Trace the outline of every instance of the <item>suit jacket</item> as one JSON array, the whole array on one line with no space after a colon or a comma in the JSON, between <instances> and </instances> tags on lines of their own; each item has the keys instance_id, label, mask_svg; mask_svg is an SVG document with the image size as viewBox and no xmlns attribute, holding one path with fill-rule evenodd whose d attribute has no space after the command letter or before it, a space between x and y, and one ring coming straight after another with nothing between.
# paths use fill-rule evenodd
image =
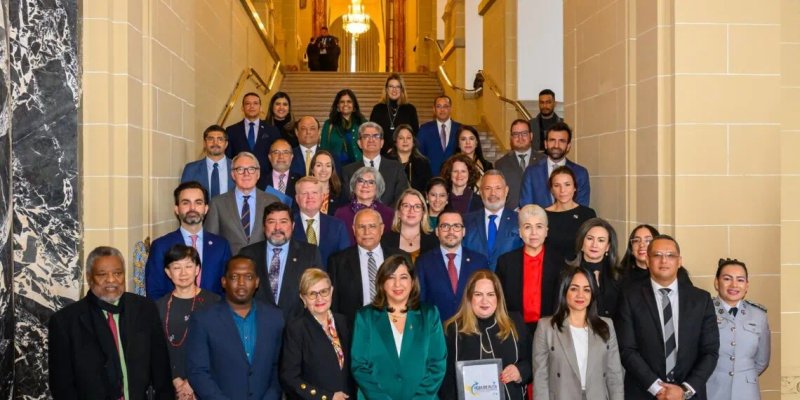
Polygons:
<instances>
[{"instance_id":1,"label":"suit jacket","mask_svg":"<svg viewBox=\"0 0 800 400\"><path fill-rule=\"evenodd\" d=\"M271 170L271 165L268 158L269 149L272 143L281 136L278 129L264 120L260 121L257 133L255 148L251 149L247 140L247 132L249 127L245 127L244 118L235 124L231 125L226 128L226 132L228 136L228 146L226 150L226 156L232 159L239 153L245 151L253 153L259 162L261 175L257 185L260 188L266 187L266 178Z\"/></svg>"},{"instance_id":2,"label":"suit jacket","mask_svg":"<svg viewBox=\"0 0 800 400\"><path fill-rule=\"evenodd\" d=\"M420 301L436 305L444 322L455 314L463 296L463 292L471 274L477 270L487 268L488 261L483 254L462 246L463 252L460 265L456 293L453 292L450 282L446 263L441 248L435 248L418 257L416 261L417 274L420 284Z\"/></svg>"},{"instance_id":3,"label":"suit jacket","mask_svg":"<svg viewBox=\"0 0 800 400\"><path fill-rule=\"evenodd\" d=\"M290 240L286 263L283 267L284 271L280 287L279 298L275 299L270 286L268 273L269 269L268 256L270 260L273 254L267 255L267 241L263 240L250 245L242 249L239 254L251 257L255 260L260 283L259 289L256 291L255 298L263 302L277 305L283 312L285 320L290 320L302 313L303 304L299 296L299 287L300 277L306 269L315 267L324 269L318 247L300 241Z\"/></svg>"},{"instance_id":4,"label":"suit jacket","mask_svg":"<svg viewBox=\"0 0 800 400\"><path fill-rule=\"evenodd\" d=\"M301 177L306 176L305 161L305 157L304 150L301 146L293 147L293 157L292 162L290 168L290 172L297 175ZM337 176L341 176L341 166L338 159L333 159L334 167L337 172ZM312 158L321 149L318 145L315 152L312 154Z\"/></svg>"},{"instance_id":5,"label":"suit jacket","mask_svg":"<svg viewBox=\"0 0 800 400\"><path fill-rule=\"evenodd\" d=\"M152 243L145 268L145 286L147 297L154 301L169 293L174 289L174 285L165 273L164 259L167 252L176 244L185 244L182 232L178 229L157 239ZM223 292L220 279L224 273L226 263L231 257L231 251L229 243L223 237L203 231L201 274L201 283L200 287L222 296Z\"/></svg>"},{"instance_id":6,"label":"suit jacket","mask_svg":"<svg viewBox=\"0 0 800 400\"><path fill-rule=\"evenodd\" d=\"M553 202L548 185L547 157L545 157L526 169L521 183L519 207L529 204L537 204L544 208L549 207ZM567 159L565 165L572 170L576 178L577 191L575 201L580 204L589 207L590 197L590 186L589 177L587 169Z\"/></svg>"},{"instance_id":7,"label":"suit jacket","mask_svg":"<svg viewBox=\"0 0 800 400\"><path fill-rule=\"evenodd\" d=\"M241 248L253 243L264 240L263 219L264 208L271 203L279 201L276 197L256 189L250 193L255 196L255 203L254 218L249 238L245 233L241 223L240 212L237 207L235 195L233 190L211 199L208 212L204 222L205 231L222 236L229 242L232 254L237 254Z\"/></svg>"},{"instance_id":8,"label":"suit jacket","mask_svg":"<svg viewBox=\"0 0 800 400\"><path fill-rule=\"evenodd\" d=\"M385 190L380 199L381 203L392 208L402 192L409 187L409 181L405 174L402 164L395 160L382 156L378 170L385 182ZM343 167L343 181L342 188L345 198L349 199L352 197L349 184L350 180L358 169L365 166L363 160L359 160Z\"/></svg>"},{"instance_id":9,"label":"suit jacket","mask_svg":"<svg viewBox=\"0 0 800 400\"><path fill-rule=\"evenodd\" d=\"M333 314L334 323L344 357L343 367L340 368L337 355L329 338L322 326L309 311L305 310L302 315L289 322L285 331L281 359L280 378L282 386L288 399L298 399L315 400L324 396L331 400L335 392L343 392L353 398L355 394L355 385L350 372L350 345L352 336L345 315Z\"/></svg>"},{"instance_id":10,"label":"suit jacket","mask_svg":"<svg viewBox=\"0 0 800 400\"><path fill-rule=\"evenodd\" d=\"M488 268L494 271L496 268L497 260L500 255L522 246L523 243L519 235L518 220L517 213L508 208L504 208L502 214L499 218L499 224L496 238L493 249L488 249L488 243L485 212L484 209L467 214L464 218L464 222L466 233L464 240L464 246L486 255L488 255Z\"/></svg>"},{"instance_id":11,"label":"suit jacket","mask_svg":"<svg viewBox=\"0 0 800 400\"><path fill-rule=\"evenodd\" d=\"M317 238L319 252L321 257L322 265L327 267L329 259L331 255L350 246L349 236L344 225L339 219L320 213L318 221L315 221L319 228L319 234ZM298 241L307 242L306 232L301 218L299 213L295 213L294 222L295 220L292 239Z\"/></svg>"},{"instance_id":12,"label":"suit jacket","mask_svg":"<svg viewBox=\"0 0 800 400\"><path fill-rule=\"evenodd\" d=\"M332 311L345 315L350 322L354 321L357 310L363 307L364 303L363 292L365 282L363 282L361 273L358 246L356 245L334 254L330 257L328 265L328 270L334 289L332 301ZM395 254L400 254L408 256L408 254L396 248L381 246L384 255L384 259Z\"/></svg>"},{"instance_id":13,"label":"suit jacket","mask_svg":"<svg viewBox=\"0 0 800 400\"><path fill-rule=\"evenodd\" d=\"M619 307L615 320L622 362L627 372L625 378L625 399L653 399L647 389L658 379L667 382L665 367L664 337L657 304L650 280L632 283L625 291L619 302ZM678 281L678 307L677 357L674 371L674 382L678 384L686 382L696 391L695 399L706 400L706 384L717 363L720 342L714 307L709 293L684 282Z\"/></svg>"},{"instance_id":14,"label":"suit jacket","mask_svg":"<svg viewBox=\"0 0 800 400\"><path fill-rule=\"evenodd\" d=\"M535 150L540 151L544 150L544 134L547 132L543 132L539 124L541 120L541 114L537 114L534 118L532 118L529 122L533 136L532 139L532 148ZM556 119L555 123L556 122L562 122L563 118L559 117L557 114L553 113L553 115Z\"/></svg>"},{"instance_id":15,"label":"suit jacket","mask_svg":"<svg viewBox=\"0 0 800 400\"><path fill-rule=\"evenodd\" d=\"M509 188L509 192L505 204L505 208L513 210L519 206L520 192L524 169L520 167L518 158L515 151L511 150L495 162L495 168L503 172L507 184ZM540 160L545 157L542 153L532 150L527 160L527 166L533 165Z\"/></svg>"},{"instance_id":16,"label":"suit jacket","mask_svg":"<svg viewBox=\"0 0 800 400\"><path fill-rule=\"evenodd\" d=\"M503 287L505 302L509 312L517 312L524 316L523 304L524 270L523 266L524 260L524 247L503 254L498 260L496 273ZM542 285L540 289L541 297L541 317L553 315L557 303L559 280L565 264L562 256L546 246L542 270ZM527 323L531 336L535 332L537 323Z\"/></svg>"},{"instance_id":17,"label":"suit jacket","mask_svg":"<svg viewBox=\"0 0 800 400\"><path fill-rule=\"evenodd\" d=\"M421 153L428 157L430 162L431 172L434 177L440 174L441 167L445 160L454 154L457 143L457 135L460 128L461 124L455 121L451 121L451 128L449 134L447 146L445 150L442 149L440 136L441 124L436 119L422 124L417 134L418 148Z\"/></svg>"},{"instance_id":18,"label":"suit jacket","mask_svg":"<svg viewBox=\"0 0 800 400\"><path fill-rule=\"evenodd\" d=\"M197 181L208 191L210 191L210 182L206 162L206 157L186 164L182 173L181 180L181 184L190 181ZM228 190L233 190L235 184L232 178L232 163L231 159L226 157L224 161L219 161L225 163L228 172L227 176L228 184ZM221 180L225 177L220 176Z\"/></svg>"},{"instance_id":19,"label":"suit jacket","mask_svg":"<svg viewBox=\"0 0 800 400\"><path fill-rule=\"evenodd\" d=\"M257 336L251 365L246 354L233 318L233 313L227 301L222 301L198 312L192 313L189 324L189 334L186 340L187 351L186 364L189 382L198 398L219 400L234 399L245 399L280 400L281 390L278 380L278 366L284 322L281 312L273 305L254 300Z\"/></svg>"},{"instance_id":20,"label":"suit jacket","mask_svg":"<svg viewBox=\"0 0 800 400\"><path fill-rule=\"evenodd\" d=\"M541 319L534 336L533 364L534 372L534 400L580 399L582 395L580 372L569 323L565 321L561 330L554 328L551 323L551 317L546 317ZM586 399L601 399L624 400L623 374L617 341L612 320L608 318L600 317L609 326L609 338L606 342L589 328L586 368Z\"/></svg>"},{"instance_id":21,"label":"suit jacket","mask_svg":"<svg viewBox=\"0 0 800 400\"><path fill-rule=\"evenodd\" d=\"M352 361L352 373L359 387L358 399L437 399L437 392L442 382L446 367L446 345L438 311L433 305L422 304L418 310L408 310L399 357L395 344L387 312L370 306L360 309L356 315L353 338Z\"/></svg>"},{"instance_id":22,"label":"suit jacket","mask_svg":"<svg viewBox=\"0 0 800 400\"><path fill-rule=\"evenodd\" d=\"M48 329L49 346L48 357L50 367L49 384L54 399L73 399L100 400L111 399L116 394L114 389L115 375L110 365L116 358L117 351L104 314L98 306L85 297L55 313L49 320ZM174 391L166 341L155 304L145 298L132 293L124 293L120 300L122 311L119 317L119 330L126 361L130 400L145 400L148 387L152 386L158 399L174 399Z\"/></svg>"},{"instance_id":23,"label":"suit jacket","mask_svg":"<svg viewBox=\"0 0 800 400\"><path fill-rule=\"evenodd\" d=\"M286 189L285 194L294 201L295 193L295 184L297 180L303 176L303 175L292 173L291 171L287 171L286 182ZM280 183L274 179L271 171L263 181L267 184L263 188L258 187L263 190L268 186L272 186L276 191ZM262 178L258 181L261 182Z\"/></svg>"}]
</instances>

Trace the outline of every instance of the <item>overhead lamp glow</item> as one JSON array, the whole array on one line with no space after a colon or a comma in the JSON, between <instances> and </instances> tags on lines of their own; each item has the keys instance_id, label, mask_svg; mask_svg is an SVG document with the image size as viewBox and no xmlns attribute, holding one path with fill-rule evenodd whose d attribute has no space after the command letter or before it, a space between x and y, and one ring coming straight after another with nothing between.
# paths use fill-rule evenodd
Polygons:
<instances>
[{"instance_id":1,"label":"overhead lamp glow","mask_svg":"<svg viewBox=\"0 0 800 400\"><path fill-rule=\"evenodd\" d=\"M343 24L346 31L354 36L357 36L368 31L370 27L370 18L368 14L366 14L364 5L361 4L361 0L352 0L352 3L348 7L348 13L343 16Z\"/></svg>"}]
</instances>

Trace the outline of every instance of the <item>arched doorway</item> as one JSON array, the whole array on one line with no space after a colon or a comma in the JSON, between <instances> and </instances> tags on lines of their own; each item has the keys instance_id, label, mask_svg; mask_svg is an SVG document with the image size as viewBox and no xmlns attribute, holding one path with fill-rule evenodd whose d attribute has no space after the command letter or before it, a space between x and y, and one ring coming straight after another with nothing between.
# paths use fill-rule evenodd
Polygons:
<instances>
[{"instance_id":1,"label":"arched doorway","mask_svg":"<svg viewBox=\"0 0 800 400\"><path fill-rule=\"evenodd\" d=\"M372 19L370 21L370 29L365 33L359 36L356 42L356 72L376 72L380 71L380 49L381 43L380 34L377 27ZM339 43L341 50L339 61L339 71L350 71L350 59L352 50L351 45L351 35L344 30L342 17L338 17L331 25L329 29L331 34L339 38Z\"/></svg>"}]
</instances>

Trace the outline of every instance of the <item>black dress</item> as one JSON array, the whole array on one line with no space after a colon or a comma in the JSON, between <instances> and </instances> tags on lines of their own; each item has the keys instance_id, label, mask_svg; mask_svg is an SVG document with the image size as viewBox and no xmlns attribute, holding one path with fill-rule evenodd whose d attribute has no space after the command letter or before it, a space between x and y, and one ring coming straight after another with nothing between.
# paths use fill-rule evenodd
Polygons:
<instances>
[{"instance_id":1,"label":"black dress","mask_svg":"<svg viewBox=\"0 0 800 400\"><path fill-rule=\"evenodd\" d=\"M273 120L273 124L279 131L282 138L288 141L291 147L294 148L299 146L299 142L297 137L294 132L294 122L287 118L283 120Z\"/></svg>"},{"instance_id":2,"label":"black dress","mask_svg":"<svg viewBox=\"0 0 800 400\"><path fill-rule=\"evenodd\" d=\"M483 319L477 318L481 335L469 335L456 332L456 324L449 325L446 330L447 360L447 367L444 379L439 392L440 398L444 400L458 399L457 382L455 375L455 362L460 361L500 358L504 368L513 363L520 372L521 383L514 382L504 385L507 400L521 400L526 399L526 386L532 379L532 340L519 313L509 313L517 332L517 336L510 336L505 340L501 340L497 335L499 330L494 317Z\"/></svg>"},{"instance_id":3,"label":"black dress","mask_svg":"<svg viewBox=\"0 0 800 400\"><path fill-rule=\"evenodd\" d=\"M402 104L398 107L396 101L389 101L389 104L385 103L379 103L374 105L370 115L369 120L378 124L383 128L384 136L384 143L380 154L385 155L392 146L393 140L394 129L401 124L407 124L411 126L415 137L419 129L419 125L417 113L415 106L409 103Z\"/></svg>"},{"instance_id":4,"label":"black dress","mask_svg":"<svg viewBox=\"0 0 800 400\"><path fill-rule=\"evenodd\" d=\"M612 267L608 262L608 258L606 257L599 263L590 263L581 257L581 266L590 272L598 291L596 295L596 300L598 315L604 317L613 319L617 309L617 304L620 293L620 282L615 279L613 275ZM595 275L594 271L599 271L599 288Z\"/></svg>"},{"instance_id":5,"label":"black dress","mask_svg":"<svg viewBox=\"0 0 800 400\"><path fill-rule=\"evenodd\" d=\"M403 164L398 155L391 151L385 157L401 162L402 165L410 186L424 194L428 182L432 176L430 162L425 156L416 156L412 153L407 162Z\"/></svg>"},{"instance_id":6,"label":"black dress","mask_svg":"<svg viewBox=\"0 0 800 400\"><path fill-rule=\"evenodd\" d=\"M196 297L196 301L194 301L194 311L192 311L192 307L193 299L186 299L174 297L169 308L169 320L165 323L165 319L167 315L167 306L172 295L172 291L158 300L157 299L156 304L162 324L162 328L167 327L169 331L165 331L168 345L169 355L171 362L172 378L181 378L186 379L185 361L186 355L184 344L185 340L184 333L188 334L189 317L191 313L196 312L220 301L220 296L212 292L205 290L201 290Z\"/></svg>"},{"instance_id":7,"label":"black dress","mask_svg":"<svg viewBox=\"0 0 800 400\"><path fill-rule=\"evenodd\" d=\"M440 244L438 238L432 233L428 234L420 233L420 247L418 251L420 255L425 253L430 250L437 248ZM391 231L384 233L381 239L381 245L385 248L400 248L401 234L392 230Z\"/></svg>"},{"instance_id":8,"label":"black dress","mask_svg":"<svg viewBox=\"0 0 800 400\"><path fill-rule=\"evenodd\" d=\"M548 248L554 249L565 256L565 258L569 260L574 258L576 254L576 238L578 229L582 223L592 218L597 217L595 211L591 208L581 205L568 211L555 212L557 211L546 211L548 219L548 234L545 242Z\"/></svg>"}]
</instances>

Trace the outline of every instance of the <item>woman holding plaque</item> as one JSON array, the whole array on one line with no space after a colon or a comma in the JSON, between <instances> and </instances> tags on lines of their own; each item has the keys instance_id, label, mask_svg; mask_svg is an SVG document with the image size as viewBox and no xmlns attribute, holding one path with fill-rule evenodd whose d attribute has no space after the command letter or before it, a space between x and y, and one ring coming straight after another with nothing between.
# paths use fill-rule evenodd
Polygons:
<instances>
[{"instance_id":1,"label":"woman holding plaque","mask_svg":"<svg viewBox=\"0 0 800 400\"><path fill-rule=\"evenodd\" d=\"M460 308L452 318L445 322L445 339L448 351L447 368L444 381L439 393L441 399L458 399L458 391L455 367L458 361L489 359L501 359L502 368L500 375L501 390L505 391L505 399L518 400L526 399L527 384L531 382L532 375L531 354L531 339L524 322L518 313L507 313L502 287L496 275L490 271L485 269L474 272L468 280Z\"/></svg>"},{"instance_id":2,"label":"woman holding plaque","mask_svg":"<svg viewBox=\"0 0 800 400\"><path fill-rule=\"evenodd\" d=\"M359 309L355 317L351 356L352 362L352 373L358 386L358 399L436 399L446 368L446 348L438 310L433 306L419 303L419 284L413 264L402 254L387 257L376 273L375 294L372 304Z\"/></svg>"},{"instance_id":3,"label":"woman holding plaque","mask_svg":"<svg viewBox=\"0 0 800 400\"><path fill-rule=\"evenodd\" d=\"M598 316L595 293L596 287L589 271L580 267L570 267L565 273L560 285L558 306L553 316L541 318L534 336L533 364L534 382L534 400L573 399L601 399L624 400L623 375L618 346L613 324L611 319Z\"/></svg>"}]
</instances>

